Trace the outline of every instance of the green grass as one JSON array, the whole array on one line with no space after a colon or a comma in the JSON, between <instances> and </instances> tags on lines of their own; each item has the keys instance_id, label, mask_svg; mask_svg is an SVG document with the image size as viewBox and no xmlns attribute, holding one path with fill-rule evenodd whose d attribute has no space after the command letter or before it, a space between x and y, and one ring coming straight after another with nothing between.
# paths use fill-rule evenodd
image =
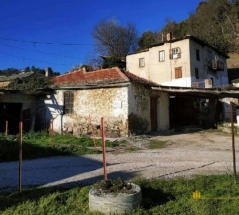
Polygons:
<instances>
[{"instance_id":1,"label":"green grass","mask_svg":"<svg viewBox=\"0 0 239 215\"><path fill-rule=\"evenodd\" d=\"M233 176L229 175L222 175L218 176L198 176L193 179L186 179L180 178L167 180L161 179L154 180L136 179L132 181L142 188L142 202L140 208L130 213L134 215L173 214L202 214L206 215L213 214L239 214L239 203L238 199L233 199L233 197L239 198L239 185L233 183ZM5 215L9 215L20 214L25 215L32 214L36 215L45 214L55 214L59 215L72 214L101 214L89 212L88 205L88 192L92 186L86 186L82 187L76 187L71 189L57 188L48 188L28 189L24 190L20 193L16 192L0 194L0 214ZM197 189L201 194L201 199L196 199L192 198L193 192Z\"/></svg>"},{"instance_id":2,"label":"green grass","mask_svg":"<svg viewBox=\"0 0 239 215\"><path fill-rule=\"evenodd\" d=\"M166 146L167 141L161 141L155 140L151 140L150 139L148 148L150 149L154 149L165 148Z\"/></svg>"},{"instance_id":3,"label":"green grass","mask_svg":"<svg viewBox=\"0 0 239 215\"><path fill-rule=\"evenodd\" d=\"M52 148L52 140L50 136L47 131L42 131L40 132L31 132L23 134L22 153L24 159L31 159L44 157L55 156L77 155L103 153L90 147L94 147L94 143L92 139L87 137L78 138L71 135L67 135L55 134L54 137L54 144ZM6 139L3 133L0 133L0 162L5 162L18 160L19 146L19 135L9 135ZM113 142L106 140L106 147L114 147L118 145L118 142ZM101 146L102 144L101 139L96 139L96 145Z\"/></svg>"},{"instance_id":4,"label":"green grass","mask_svg":"<svg viewBox=\"0 0 239 215\"><path fill-rule=\"evenodd\" d=\"M128 152L135 152L140 150L140 148L134 147L128 147L130 148L126 148L125 151Z\"/></svg>"}]
</instances>

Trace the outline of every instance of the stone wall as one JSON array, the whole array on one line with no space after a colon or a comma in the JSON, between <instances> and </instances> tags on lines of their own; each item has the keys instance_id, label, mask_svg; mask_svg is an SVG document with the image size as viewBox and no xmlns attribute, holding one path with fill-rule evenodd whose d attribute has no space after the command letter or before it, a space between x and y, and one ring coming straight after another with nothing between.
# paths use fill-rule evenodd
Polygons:
<instances>
[{"instance_id":1,"label":"stone wall","mask_svg":"<svg viewBox=\"0 0 239 215\"><path fill-rule=\"evenodd\" d=\"M70 133L76 136L91 135L92 130L95 136L101 136L101 117L104 117L105 125L105 133L107 137L112 137L127 136L128 134L128 87L117 87L113 88L90 89L84 90L73 90L74 96L74 114L63 114L63 98L64 90L57 90L55 94L49 99L45 100L46 108L46 121L49 121L54 116L54 130L58 132L63 132Z\"/></svg>"},{"instance_id":2,"label":"stone wall","mask_svg":"<svg viewBox=\"0 0 239 215\"><path fill-rule=\"evenodd\" d=\"M104 117L106 137L117 137L140 134L143 134L151 131L150 106L150 96L158 97L158 105L157 109L158 113L158 130L163 130L168 129L169 125L168 110L168 94L153 91L141 84L133 83L131 82L129 86L109 88L91 89L71 90L74 94L74 114L63 114L63 108L64 104L63 100L64 90L58 90L52 95L47 97L44 101L46 109L45 110L45 124L49 125L51 118L54 117L54 130L57 132L63 132L72 134L78 136L91 135L93 131L95 137L101 136L101 117Z\"/></svg>"},{"instance_id":3,"label":"stone wall","mask_svg":"<svg viewBox=\"0 0 239 215\"><path fill-rule=\"evenodd\" d=\"M145 88L143 85L135 83L131 83L129 87L129 113L128 117L129 123L129 135L140 134L146 133L150 131L151 130L150 121L150 97L152 93L152 90Z\"/></svg>"}]
</instances>

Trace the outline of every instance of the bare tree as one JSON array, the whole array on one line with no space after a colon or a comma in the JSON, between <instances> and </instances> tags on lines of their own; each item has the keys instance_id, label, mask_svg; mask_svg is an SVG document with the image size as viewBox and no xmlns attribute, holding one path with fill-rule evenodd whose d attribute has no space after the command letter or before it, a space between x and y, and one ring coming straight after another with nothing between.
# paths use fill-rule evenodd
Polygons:
<instances>
[{"instance_id":1,"label":"bare tree","mask_svg":"<svg viewBox=\"0 0 239 215\"><path fill-rule=\"evenodd\" d=\"M109 20L103 20L98 23L95 27L92 33L95 43L96 51L103 55L113 56L117 57L126 56L126 55L135 51L137 47L137 33L135 25L131 23L129 23L125 26L120 26L115 19L111 19Z\"/></svg>"}]
</instances>

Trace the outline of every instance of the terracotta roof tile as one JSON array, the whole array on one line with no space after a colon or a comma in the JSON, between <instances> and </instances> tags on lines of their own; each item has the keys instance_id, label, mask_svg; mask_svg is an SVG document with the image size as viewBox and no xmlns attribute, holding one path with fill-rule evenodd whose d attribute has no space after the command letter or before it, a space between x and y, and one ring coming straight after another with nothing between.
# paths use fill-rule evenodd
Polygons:
<instances>
[{"instance_id":1,"label":"terracotta roof tile","mask_svg":"<svg viewBox=\"0 0 239 215\"><path fill-rule=\"evenodd\" d=\"M95 83L102 82L106 83L108 82L112 83L112 82L116 83L129 82L129 79L121 72L119 68L115 67L114 68L104 69L95 71L87 72L83 71L85 70L79 70L69 73L59 76L56 77L52 80L57 84L70 83L75 82L80 83L78 82L87 83Z\"/></svg>"},{"instance_id":2,"label":"terracotta roof tile","mask_svg":"<svg viewBox=\"0 0 239 215\"><path fill-rule=\"evenodd\" d=\"M156 83L146 79L140 77L127 71L123 71L123 73L131 80L129 81L140 83L145 85L154 86L160 86L160 85Z\"/></svg>"},{"instance_id":3,"label":"terracotta roof tile","mask_svg":"<svg viewBox=\"0 0 239 215\"><path fill-rule=\"evenodd\" d=\"M53 79L55 86L64 87L77 87L91 85L96 85L101 86L109 84L126 83L131 81L150 86L159 86L158 84L135 75L129 72L121 70L117 67L112 68L99 70L95 71L87 72L83 70L79 70L65 74L58 76Z\"/></svg>"}]
</instances>

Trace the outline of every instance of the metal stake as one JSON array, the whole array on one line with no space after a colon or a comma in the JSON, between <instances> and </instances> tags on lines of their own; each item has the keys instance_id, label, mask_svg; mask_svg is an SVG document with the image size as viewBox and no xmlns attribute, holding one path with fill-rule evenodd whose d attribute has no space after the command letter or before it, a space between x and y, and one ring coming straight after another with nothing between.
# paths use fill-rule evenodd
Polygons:
<instances>
[{"instance_id":1,"label":"metal stake","mask_svg":"<svg viewBox=\"0 0 239 215\"><path fill-rule=\"evenodd\" d=\"M234 127L233 112L233 104L234 103L230 102L230 109L231 125L232 140L232 144L233 160L233 166L234 180L235 184L237 183L236 176L236 161L235 152L235 148L234 133Z\"/></svg>"},{"instance_id":2,"label":"metal stake","mask_svg":"<svg viewBox=\"0 0 239 215\"><path fill-rule=\"evenodd\" d=\"M104 119L102 116L101 120L102 136L102 144L103 156L103 160L104 176L104 180L107 180L107 176L106 163L106 152L105 143L105 139L104 124Z\"/></svg>"},{"instance_id":3,"label":"metal stake","mask_svg":"<svg viewBox=\"0 0 239 215\"><path fill-rule=\"evenodd\" d=\"M22 122L19 122L19 192L21 191L22 181Z\"/></svg>"}]
</instances>

